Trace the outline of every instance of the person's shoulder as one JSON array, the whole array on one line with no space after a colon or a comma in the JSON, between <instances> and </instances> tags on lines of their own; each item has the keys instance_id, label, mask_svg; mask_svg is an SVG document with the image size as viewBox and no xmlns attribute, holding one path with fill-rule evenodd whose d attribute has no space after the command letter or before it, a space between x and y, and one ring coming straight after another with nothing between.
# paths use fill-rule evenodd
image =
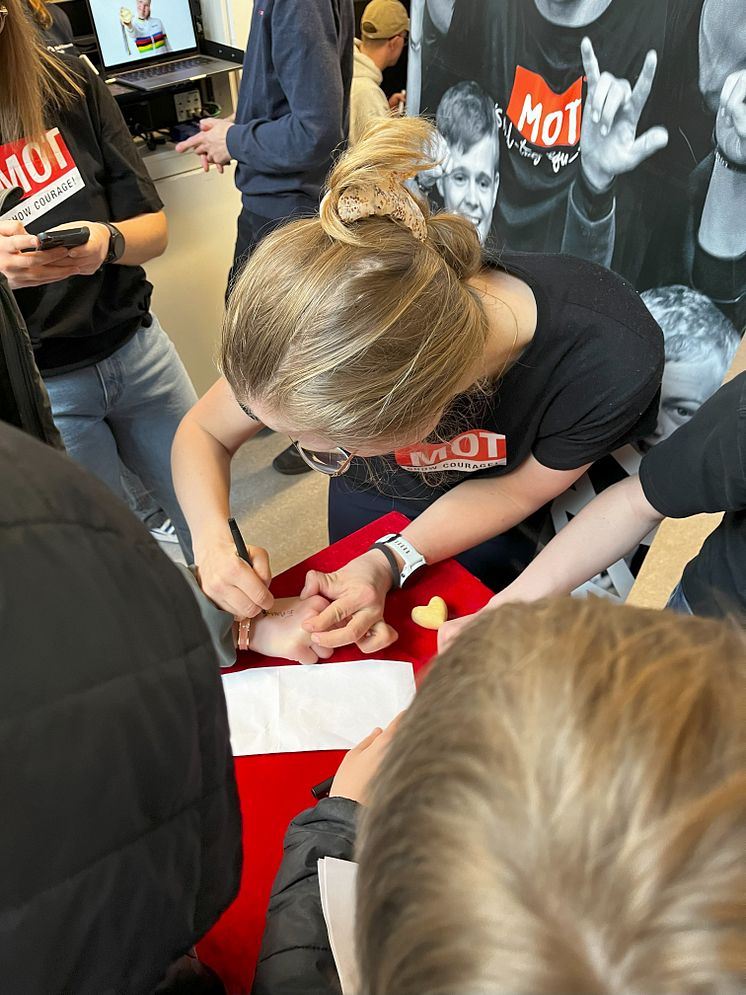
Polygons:
<instances>
[{"instance_id":1,"label":"person's shoulder","mask_svg":"<svg viewBox=\"0 0 746 995\"><path fill-rule=\"evenodd\" d=\"M556 315L594 321L598 329L621 327L655 341L662 348L662 332L637 291L629 281L614 271L598 264L569 254L559 253L547 254L506 251L491 257L490 262L527 279L528 283L539 289L558 311Z\"/></svg>"},{"instance_id":2,"label":"person's shoulder","mask_svg":"<svg viewBox=\"0 0 746 995\"><path fill-rule=\"evenodd\" d=\"M88 61L72 54L56 53L50 53L52 59L57 61L73 79L85 94L101 86L105 85L96 71Z\"/></svg>"},{"instance_id":3,"label":"person's shoulder","mask_svg":"<svg viewBox=\"0 0 746 995\"><path fill-rule=\"evenodd\" d=\"M700 410L707 408L716 422L722 421L724 423L731 422L735 419L738 434L746 448L746 370L729 379L713 394L705 402Z\"/></svg>"}]
</instances>

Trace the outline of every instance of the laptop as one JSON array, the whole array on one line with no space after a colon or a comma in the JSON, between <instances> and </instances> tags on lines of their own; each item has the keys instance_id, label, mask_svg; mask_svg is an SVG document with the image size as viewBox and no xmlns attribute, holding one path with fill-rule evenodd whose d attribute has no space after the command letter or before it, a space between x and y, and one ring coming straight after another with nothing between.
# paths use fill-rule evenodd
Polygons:
<instances>
[{"instance_id":1,"label":"laptop","mask_svg":"<svg viewBox=\"0 0 746 995\"><path fill-rule=\"evenodd\" d=\"M151 91L239 68L236 63L200 54L198 48L195 22L188 0L88 0L92 23L101 53L104 79L113 80L142 91Z\"/></svg>"}]
</instances>

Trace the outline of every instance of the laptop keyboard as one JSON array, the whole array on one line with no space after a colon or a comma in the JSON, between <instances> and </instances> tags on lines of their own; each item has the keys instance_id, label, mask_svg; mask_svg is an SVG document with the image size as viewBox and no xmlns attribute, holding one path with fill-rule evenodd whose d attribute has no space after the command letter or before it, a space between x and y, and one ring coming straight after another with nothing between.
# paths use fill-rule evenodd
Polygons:
<instances>
[{"instance_id":1,"label":"laptop keyboard","mask_svg":"<svg viewBox=\"0 0 746 995\"><path fill-rule=\"evenodd\" d=\"M185 69L189 70L210 64L212 60L199 56L196 56L180 60L164 63L133 71L119 74L119 78L123 78L129 80L147 80L170 74L176 71L180 71Z\"/></svg>"}]
</instances>

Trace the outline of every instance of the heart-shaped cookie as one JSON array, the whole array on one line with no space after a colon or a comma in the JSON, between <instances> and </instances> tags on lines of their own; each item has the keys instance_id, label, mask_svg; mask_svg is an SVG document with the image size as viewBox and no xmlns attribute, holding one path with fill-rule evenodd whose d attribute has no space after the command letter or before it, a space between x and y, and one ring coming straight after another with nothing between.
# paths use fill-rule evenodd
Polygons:
<instances>
[{"instance_id":1,"label":"heart-shaped cookie","mask_svg":"<svg viewBox=\"0 0 746 995\"><path fill-rule=\"evenodd\" d=\"M411 610L411 617L414 622L424 628L436 630L440 628L445 622L448 616L448 609L445 601L440 596L434 596L426 606L417 606Z\"/></svg>"}]
</instances>

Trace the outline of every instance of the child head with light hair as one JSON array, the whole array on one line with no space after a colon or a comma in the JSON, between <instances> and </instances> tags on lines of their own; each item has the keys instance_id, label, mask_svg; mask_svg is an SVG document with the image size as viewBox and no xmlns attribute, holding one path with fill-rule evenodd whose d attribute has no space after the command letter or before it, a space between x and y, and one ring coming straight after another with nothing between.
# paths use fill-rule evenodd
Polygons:
<instances>
[{"instance_id":1,"label":"child head with light hair","mask_svg":"<svg viewBox=\"0 0 746 995\"><path fill-rule=\"evenodd\" d=\"M479 617L432 667L396 735L374 782L359 839L357 942L364 995L730 995L746 990L744 843L745 834L746 636L735 624L588 601L563 600L511 605Z\"/></svg>"},{"instance_id":2,"label":"child head with light hair","mask_svg":"<svg viewBox=\"0 0 746 995\"><path fill-rule=\"evenodd\" d=\"M670 285L643 291L640 296L664 333L665 363L658 420L654 433L643 441L643 447L647 449L671 435L675 429L689 420L709 397L719 388L738 348L740 337L734 325L705 294L683 285Z\"/></svg>"}]
</instances>

